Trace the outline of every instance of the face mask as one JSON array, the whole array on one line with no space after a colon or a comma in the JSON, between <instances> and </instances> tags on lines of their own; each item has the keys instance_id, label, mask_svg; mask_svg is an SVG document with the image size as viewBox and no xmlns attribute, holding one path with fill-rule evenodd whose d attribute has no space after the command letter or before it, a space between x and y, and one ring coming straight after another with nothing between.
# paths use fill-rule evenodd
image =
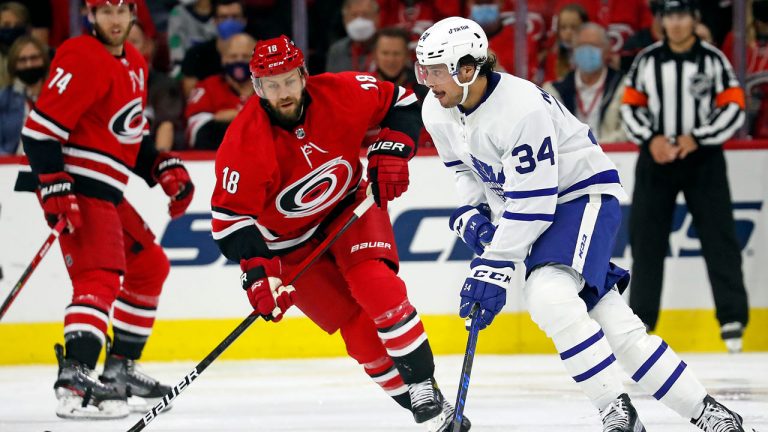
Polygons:
<instances>
[{"instance_id":1,"label":"face mask","mask_svg":"<svg viewBox=\"0 0 768 432\"><path fill-rule=\"evenodd\" d=\"M10 47L16 39L25 34L27 28L21 27L12 27L8 28L4 28L0 29L0 44L6 47Z\"/></svg>"},{"instance_id":2,"label":"face mask","mask_svg":"<svg viewBox=\"0 0 768 432\"><path fill-rule=\"evenodd\" d=\"M471 19L481 25L484 25L496 23L498 20L500 15L499 8L499 4L481 4L477 5L473 5L470 12L470 19Z\"/></svg>"},{"instance_id":3,"label":"face mask","mask_svg":"<svg viewBox=\"0 0 768 432\"><path fill-rule=\"evenodd\" d=\"M361 42L370 39L376 31L374 20L358 17L346 24L346 30L349 37L354 41Z\"/></svg>"},{"instance_id":4,"label":"face mask","mask_svg":"<svg viewBox=\"0 0 768 432\"><path fill-rule=\"evenodd\" d=\"M230 18L219 23L217 27L218 34L221 39L226 40L232 36L239 33L243 32L245 28L245 23L239 20Z\"/></svg>"},{"instance_id":5,"label":"face mask","mask_svg":"<svg viewBox=\"0 0 768 432\"><path fill-rule=\"evenodd\" d=\"M603 67L602 49L589 45L584 45L576 48L573 53L573 60L577 68L578 69L584 72L589 73L595 72Z\"/></svg>"},{"instance_id":6,"label":"face mask","mask_svg":"<svg viewBox=\"0 0 768 432\"><path fill-rule=\"evenodd\" d=\"M235 62L235 63L224 64L225 74L234 80L239 83L244 83L250 80L251 76L250 73L249 64L246 62Z\"/></svg>"},{"instance_id":7,"label":"face mask","mask_svg":"<svg viewBox=\"0 0 768 432\"><path fill-rule=\"evenodd\" d=\"M31 85L36 83L42 80L46 73L46 69L43 65L39 67L37 67L19 70L16 71L16 75L21 81L27 85Z\"/></svg>"}]
</instances>

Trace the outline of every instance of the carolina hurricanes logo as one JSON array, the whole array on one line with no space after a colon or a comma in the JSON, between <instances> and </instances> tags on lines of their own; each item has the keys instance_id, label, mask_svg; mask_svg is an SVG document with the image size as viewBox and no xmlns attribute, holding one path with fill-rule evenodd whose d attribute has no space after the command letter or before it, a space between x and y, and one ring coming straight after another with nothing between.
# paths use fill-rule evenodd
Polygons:
<instances>
[{"instance_id":1,"label":"carolina hurricanes logo","mask_svg":"<svg viewBox=\"0 0 768 432\"><path fill-rule=\"evenodd\" d=\"M339 157L325 163L282 191L276 198L276 207L279 212L289 218L298 218L316 214L327 208L339 200L348 188L353 178L353 170L349 162Z\"/></svg>"},{"instance_id":2,"label":"carolina hurricanes logo","mask_svg":"<svg viewBox=\"0 0 768 432\"><path fill-rule=\"evenodd\" d=\"M109 126L110 130L120 143L125 144L137 144L141 142L143 132L146 120L143 114L142 99L139 97L129 102L124 106L110 119Z\"/></svg>"}]
</instances>

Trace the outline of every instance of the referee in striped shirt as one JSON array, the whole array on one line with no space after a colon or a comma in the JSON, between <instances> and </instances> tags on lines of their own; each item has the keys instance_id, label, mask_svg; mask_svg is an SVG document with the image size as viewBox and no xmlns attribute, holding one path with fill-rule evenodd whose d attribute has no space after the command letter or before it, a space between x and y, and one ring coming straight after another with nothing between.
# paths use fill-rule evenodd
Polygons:
<instances>
[{"instance_id":1,"label":"referee in striped shirt","mask_svg":"<svg viewBox=\"0 0 768 432\"><path fill-rule=\"evenodd\" d=\"M635 60L627 77L621 112L624 127L629 137L640 146L629 226L633 258L630 306L652 331L656 325L660 306L664 260L669 247L668 242L677 194L682 191L698 232L712 287L722 337L731 352L740 352L743 329L748 320L748 303L742 275L740 248L735 235L735 227L722 144L734 134L744 121L744 93L723 53L711 45L698 39L694 32L700 16L694 0L664 0L661 10L665 38L641 51Z\"/></svg>"}]
</instances>

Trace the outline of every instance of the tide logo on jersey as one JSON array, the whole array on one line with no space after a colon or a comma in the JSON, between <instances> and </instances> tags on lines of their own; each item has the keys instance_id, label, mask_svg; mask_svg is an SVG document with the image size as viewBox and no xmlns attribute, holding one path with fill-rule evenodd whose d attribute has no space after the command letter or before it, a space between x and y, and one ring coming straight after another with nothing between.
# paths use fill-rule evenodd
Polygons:
<instances>
[{"instance_id":1,"label":"tide logo on jersey","mask_svg":"<svg viewBox=\"0 0 768 432\"><path fill-rule=\"evenodd\" d=\"M280 213L289 218L297 218L309 216L319 213L339 201L348 190L353 178L353 170L351 164L340 157L338 157L325 163L290 185L280 192L275 201L276 208Z\"/></svg>"},{"instance_id":2,"label":"tide logo on jersey","mask_svg":"<svg viewBox=\"0 0 768 432\"><path fill-rule=\"evenodd\" d=\"M143 107L142 98L138 97L129 102L113 115L109 122L109 129L118 141L123 144L137 144L141 143L146 120L143 114Z\"/></svg>"},{"instance_id":3,"label":"tide logo on jersey","mask_svg":"<svg viewBox=\"0 0 768 432\"><path fill-rule=\"evenodd\" d=\"M372 248L381 248L385 249L390 250L392 249L392 245L388 242L384 242L378 241L380 242L365 242L353 245L351 248L350 253L354 253L361 250Z\"/></svg>"}]
</instances>

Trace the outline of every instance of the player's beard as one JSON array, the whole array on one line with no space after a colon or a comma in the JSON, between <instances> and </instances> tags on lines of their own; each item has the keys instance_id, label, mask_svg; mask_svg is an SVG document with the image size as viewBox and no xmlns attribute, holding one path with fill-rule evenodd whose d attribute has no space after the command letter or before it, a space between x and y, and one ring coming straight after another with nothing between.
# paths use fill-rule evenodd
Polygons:
<instances>
[{"instance_id":1,"label":"player's beard","mask_svg":"<svg viewBox=\"0 0 768 432\"><path fill-rule=\"evenodd\" d=\"M98 23L94 23L93 27L97 38L104 44L113 47L119 47L123 46L125 42L128 38L133 23L132 19L127 26L121 36L112 36L109 32L105 32Z\"/></svg>"},{"instance_id":2,"label":"player's beard","mask_svg":"<svg viewBox=\"0 0 768 432\"><path fill-rule=\"evenodd\" d=\"M291 126L297 123L301 117L303 113L306 97L303 92L301 96L298 100L294 98L285 98L277 101L276 106L270 101L267 102L271 112L275 119L280 125ZM287 102L291 100L294 104L290 111L284 111L279 108L279 105Z\"/></svg>"}]
</instances>

